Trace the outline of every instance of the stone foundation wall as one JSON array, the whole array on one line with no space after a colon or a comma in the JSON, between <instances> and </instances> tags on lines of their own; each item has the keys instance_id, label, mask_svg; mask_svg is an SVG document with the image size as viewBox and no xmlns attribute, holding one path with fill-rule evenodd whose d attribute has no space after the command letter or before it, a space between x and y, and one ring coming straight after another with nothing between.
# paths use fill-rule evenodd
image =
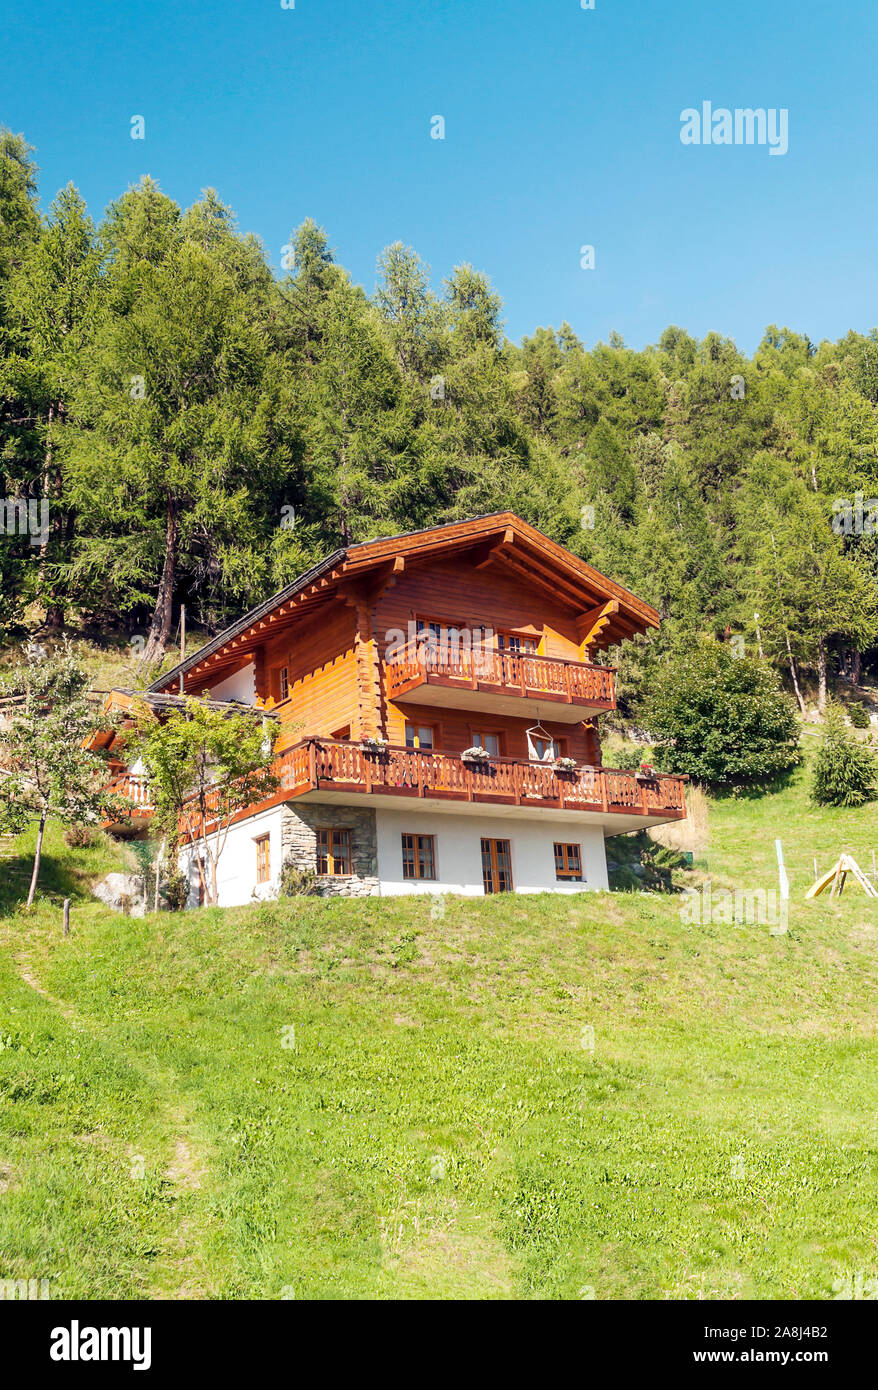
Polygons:
<instances>
[{"instance_id":1,"label":"stone foundation wall","mask_svg":"<svg viewBox=\"0 0 878 1390\"><path fill-rule=\"evenodd\" d=\"M317 830L325 828L342 828L351 830L352 874L348 876L320 876L318 880L319 892L325 896L370 896L378 894L376 812L372 808L353 809L330 805L300 804L284 805L281 839L283 864L292 863L298 870L314 872L316 868Z\"/></svg>"}]
</instances>

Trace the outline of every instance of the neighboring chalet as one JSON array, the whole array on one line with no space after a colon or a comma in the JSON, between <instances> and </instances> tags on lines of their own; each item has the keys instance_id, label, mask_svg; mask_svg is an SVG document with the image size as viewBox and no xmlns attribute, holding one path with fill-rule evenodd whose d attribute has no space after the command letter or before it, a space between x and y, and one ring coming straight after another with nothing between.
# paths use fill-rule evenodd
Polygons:
<instances>
[{"instance_id":1,"label":"neighboring chalet","mask_svg":"<svg viewBox=\"0 0 878 1390\"><path fill-rule=\"evenodd\" d=\"M417 893L571 892L608 887L604 837L685 817L684 781L676 777L604 769L595 716L615 706L614 668L593 661L606 648L659 625L656 611L510 512L342 548L246 615L153 684L147 697L157 708L184 693L260 706L282 725L274 757L282 790L236 818L219 864L219 904L240 904L275 892L284 862L318 873L322 892L349 895ZM117 763L115 787L132 795L131 828L149 825L149 792L142 778ZM195 846L184 846L180 854L198 902ZM125 708L126 692L114 692L110 704Z\"/></svg>"}]
</instances>

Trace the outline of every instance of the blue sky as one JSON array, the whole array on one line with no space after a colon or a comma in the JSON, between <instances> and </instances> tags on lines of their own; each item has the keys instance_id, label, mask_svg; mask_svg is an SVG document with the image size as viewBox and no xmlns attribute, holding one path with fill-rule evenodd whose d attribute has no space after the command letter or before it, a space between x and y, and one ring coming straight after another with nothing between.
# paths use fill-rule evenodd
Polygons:
<instances>
[{"instance_id":1,"label":"blue sky","mask_svg":"<svg viewBox=\"0 0 878 1390\"><path fill-rule=\"evenodd\" d=\"M94 216L145 172L184 206L211 184L237 212L240 227L260 235L276 268L292 228L311 215L326 228L338 258L371 293L379 250L396 239L412 245L431 266L435 285L462 260L487 272L504 300L507 332L514 338L566 318L588 345L618 330L634 348L652 342L671 321L700 336L714 328L751 352L770 321L808 333L815 341L878 324L878 114L873 98L878 6L859 0L840 6L816 0L739 0L733 7L704 0L596 0L592 11L573 0L296 0L292 11L273 0L83 0L5 1L1 120L36 145L44 207L67 180L77 183ZM762 147L683 146L679 113L706 100L715 106L788 108L790 148L781 158ZM595 245L596 270L580 269L581 245ZM145 117L146 140L130 139L131 116ZM429 138L433 115L445 118L445 140Z\"/></svg>"}]
</instances>

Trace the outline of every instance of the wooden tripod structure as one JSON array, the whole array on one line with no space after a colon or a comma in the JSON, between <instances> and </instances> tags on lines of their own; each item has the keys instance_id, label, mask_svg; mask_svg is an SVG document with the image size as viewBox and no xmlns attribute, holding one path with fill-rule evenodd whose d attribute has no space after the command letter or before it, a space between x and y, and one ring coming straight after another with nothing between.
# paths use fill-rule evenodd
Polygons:
<instances>
[{"instance_id":1,"label":"wooden tripod structure","mask_svg":"<svg viewBox=\"0 0 878 1390\"><path fill-rule=\"evenodd\" d=\"M831 883L830 897L840 896L843 891L848 873L868 896L878 898L878 891L863 873L852 856L842 853L839 859L828 872L817 879L805 895L807 899L818 897Z\"/></svg>"}]
</instances>

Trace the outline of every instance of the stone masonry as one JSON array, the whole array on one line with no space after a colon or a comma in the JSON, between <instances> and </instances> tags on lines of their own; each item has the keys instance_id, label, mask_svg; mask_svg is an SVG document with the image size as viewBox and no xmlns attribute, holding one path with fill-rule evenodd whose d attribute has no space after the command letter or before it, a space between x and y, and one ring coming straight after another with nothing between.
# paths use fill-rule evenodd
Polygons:
<instances>
[{"instance_id":1,"label":"stone masonry","mask_svg":"<svg viewBox=\"0 0 878 1390\"><path fill-rule=\"evenodd\" d=\"M378 894L376 813L373 808L355 809L331 805L301 804L286 804L283 809L282 834L282 863L290 862L301 871L316 869L317 830L321 828L344 828L351 830L352 874L348 876L319 876L318 881L320 894L327 896L370 896Z\"/></svg>"}]
</instances>

